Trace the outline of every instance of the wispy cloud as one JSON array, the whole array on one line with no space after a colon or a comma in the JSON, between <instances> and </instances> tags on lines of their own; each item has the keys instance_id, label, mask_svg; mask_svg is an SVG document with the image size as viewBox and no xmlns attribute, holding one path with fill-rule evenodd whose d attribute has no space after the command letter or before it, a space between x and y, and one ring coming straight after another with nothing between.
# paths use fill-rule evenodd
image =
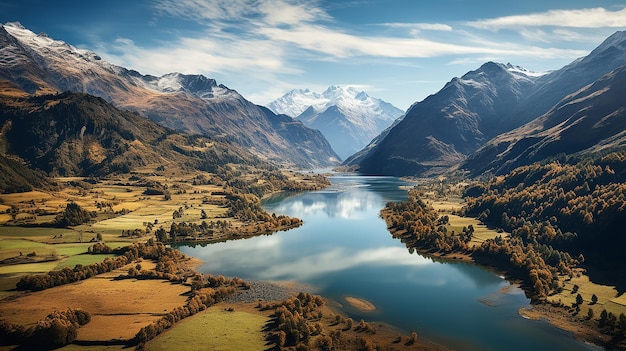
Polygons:
<instances>
[{"instance_id":1,"label":"wispy cloud","mask_svg":"<svg viewBox=\"0 0 626 351\"><path fill-rule=\"evenodd\" d=\"M493 30L529 27L539 27L548 26L578 28L614 28L626 26L626 8L615 11L610 11L603 8L589 8L585 9L561 10L551 10L546 12L521 15L506 16L469 22L466 24L476 28Z\"/></svg>"},{"instance_id":2,"label":"wispy cloud","mask_svg":"<svg viewBox=\"0 0 626 351\"><path fill-rule=\"evenodd\" d=\"M453 29L451 25L440 23L404 23L397 22L393 23L383 23L379 25L393 28L397 28L413 30L419 30L442 31L452 31Z\"/></svg>"},{"instance_id":3,"label":"wispy cloud","mask_svg":"<svg viewBox=\"0 0 626 351\"><path fill-rule=\"evenodd\" d=\"M310 77L308 70L315 64L328 68L338 61L344 65L358 61L370 65L418 66L422 59L441 58L453 65L479 64L488 60L516 62L516 58L531 57L536 60L564 60L576 58L588 53L584 50L572 49L563 42L588 40L589 27L626 27L626 8L612 11L601 8L573 10L554 10L546 12L484 19L470 22L432 23L415 23L399 22L377 23L358 27L344 23L330 15L333 4L322 6L321 2L313 0L181 0L174 2L167 0L157 0L153 6L155 24L172 22L188 24L194 31L173 29L175 37L166 41L139 44L129 39L120 38L113 44L102 45L99 49L107 60L151 74L162 74L175 71L226 77L233 83L250 82L252 77L257 88L245 96L256 101L269 101L301 82L301 77ZM502 36L497 32L502 29L515 29ZM342 77L336 77L348 85L353 83ZM305 83L309 85L322 82L315 80ZM333 80L327 84L339 84Z\"/></svg>"}]
</instances>

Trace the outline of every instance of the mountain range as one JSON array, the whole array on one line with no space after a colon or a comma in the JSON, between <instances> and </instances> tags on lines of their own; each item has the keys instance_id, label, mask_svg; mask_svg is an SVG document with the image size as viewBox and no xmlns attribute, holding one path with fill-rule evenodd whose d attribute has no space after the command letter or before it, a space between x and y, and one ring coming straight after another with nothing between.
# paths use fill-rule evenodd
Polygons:
<instances>
[{"instance_id":1,"label":"mountain range","mask_svg":"<svg viewBox=\"0 0 626 351\"><path fill-rule=\"evenodd\" d=\"M344 164L368 174L406 175L423 176L438 174L456 167L467 170L474 175L486 172L504 172L511 167L566 153L580 152L620 146L624 130L620 118L626 101L618 95L624 84L622 71L626 61L626 32L616 32L589 54L556 71L537 73L509 64L489 62L459 78L454 78L438 92L411 106L401 121L375 139L367 147L345 161Z\"/></svg>"},{"instance_id":2,"label":"mountain range","mask_svg":"<svg viewBox=\"0 0 626 351\"><path fill-rule=\"evenodd\" d=\"M626 108L626 31L617 31L590 53L555 71L533 72L511 64L488 62L460 77L453 78L438 92L412 105L406 113L381 100L349 87L330 86L323 94L305 90L293 90L265 107L253 104L235 91L205 76L171 73L157 77L108 63L96 54L30 31L17 23L0 24L0 85L1 99L0 168L11 171L7 186L17 188L47 183L44 173L56 175L104 174L164 163L173 167L211 169L209 159L225 161L306 168L336 166L340 158L346 158L344 165L366 174L430 176L461 168L473 176L485 173L503 174L515 167L565 154L595 152L624 146L626 142L624 115ZM170 157L179 158L180 162L166 163Z\"/></svg>"},{"instance_id":3,"label":"mountain range","mask_svg":"<svg viewBox=\"0 0 626 351\"><path fill-rule=\"evenodd\" d=\"M253 104L235 91L205 76L171 73L159 77L142 74L136 71L108 63L91 51L78 49L64 42L55 40L44 34L36 34L17 23L8 23L0 26L0 78L14 83L27 93L68 91L84 93L100 97L118 108L137 112L166 127L193 134L200 134L245 148L257 156L282 166L309 168L330 166L338 164L338 157L321 133L286 115L276 115L267 108Z\"/></svg>"},{"instance_id":4,"label":"mountain range","mask_svg":"<svg viewBox=\"0 0 626 351\"><path fill-rule=\"evenodd\" d=\"M267 105L273 112L292 116L301 121L308 127L321 131L333 148L343 160L360 150L405 112L391 104L350 86L331 86L322 93L314 92L308 89L295 89L278 98Z\"/></svg>"}]
</instances>

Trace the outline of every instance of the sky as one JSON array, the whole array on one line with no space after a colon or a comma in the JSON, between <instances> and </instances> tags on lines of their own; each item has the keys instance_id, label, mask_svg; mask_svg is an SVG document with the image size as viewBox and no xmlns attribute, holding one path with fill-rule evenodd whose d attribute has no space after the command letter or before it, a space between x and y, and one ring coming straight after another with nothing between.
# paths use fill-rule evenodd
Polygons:
<instances>
[{"instance_id":1,"label":"sky","mask_svg":"<svg viewBox=\"0 0 626 351\"><path fill-rule=\"evenodd\" d=\"M393 104L403 110L441 89L446 82L491 61L518 65L533 71L544 71L558 69L577 58L586 55L610 35L619 30L626 30L626 1L536 0L515 1L467 0L193 0L118 0L96 1L72 0L0 0L0 23L18 21L36 33L44 32L53 38L96 53L113 64L157 76L172 72L205 75L237 91L254 103L264 105L293 89L308 88L319 93L331 85L350 85Z\"/></svg>"}]
</instances>

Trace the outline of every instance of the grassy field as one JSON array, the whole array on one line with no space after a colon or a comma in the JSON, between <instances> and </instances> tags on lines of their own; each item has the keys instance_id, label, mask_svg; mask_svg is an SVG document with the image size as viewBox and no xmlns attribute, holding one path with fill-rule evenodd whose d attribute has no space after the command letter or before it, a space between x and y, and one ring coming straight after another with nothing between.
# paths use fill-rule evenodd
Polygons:
<instances>
[{"instance_id":1,"label":"grassy field","mask_svg":"<svg viewBox=\"0 0 626 351\"><path fill-rule=\"evenodd\" d=\"M270 318L266 316L245 311L226 311L223 305L217 305L182 321L175 327L148 343L148 348L153 351L179 350L183 351L208 350L234 351L243 350L263 350L267 348L264 338L263 328Z\"/></svg>"},{"instance_id":2,"label":"grassy field","mask_svg":"<svg viewBox=\"0 0 626 351\"><path fill-rule=\"evenodd\" d=\"M20 277L27 274L42 273L57 269L100 262L109 255L87 255L87 251L97 237L113 248L154 237L154 230L161 226L167 230L174 220L172 214L180 208L184 209L184 215L175 221L196 222L224 219L227 209L219 204L224 195L211 195L216 191L222 191L222 187L213 185L192 185L193 174L178 178L154 176L151 170L146 174L102 180L95 184L84 182L82 178L58 178L57 183L64 187L58 191L36 191L18 194L0 194L0 260L5 260L0 266L0 318L26 326L31 325L52 312L70 307L83 309L91 314L91 322L79 329L78 341L102 343L133 338L139 329L151 323L176 307L183 306L188 298L189 287L160 280L115 280L124 270L115 271L82 281L37 292L27 293L15 291L15 286ZM173 348L178 349L192 339L188 335L205 335L208 330L216 330L215 337L196 345L196 349L218 349L219 345L233 345L231 349L265 349L262 330L268 316L240 311L226 313L218 308L199 317L200 329L196 327L192 318L187 326L181 324L186 341ZM69 202L74 202L84 209L98 214L93 222L69 228L55 228L53 221L65 208ZM144 194L145 183L158 183L168 186L172 195L167 200L163 195L149 196ZM62 350L118 350L125 346L80 346L72 345ZM155 263L151 261L142 261L142 269L155 269ZM141 236L128 237L126 231L141 230ZM148 224L153 224L153 232L144 233ZM236 226L242 223L232 218L227 218ZM208 218L200 218L203 210ZM169 337L162 337L166 344ZM179 330L178 325L172 332Z\"/></svg>"},{"instance_id":3,"label":"grassy field","mask_svg":"<svg viewBox=\"0 0 626 351\"><path fill-rule=\"evenodd\" d=\"M560 302L567 306L571 306L576 301L576 297L579 293L584 301L581 307L581 314L585 316L590 308L594 311L595 318L599 318L600 314L605 308L607 312L611 312L618 317L622 313L626 314L626 298L625 293L618 297L618 292L614 286L608 286L595 283L591 281L587 275L582 275L579 277L575 277L570 280L564 280L564 288L562 292L548 298L548 301L557 303ZM592 295L596 294L598 300L596 304L591 304ZM575 285L579 287L576 291L574 288Z\"/></svg>"},{"instance_id":4,"label":"grassy field","mask_svg":"<svg viewBox=\"0 0 626 351\"><path fill-rule=\"evenodd\" d=\"M454 231L457 233L461 233L464 227L467 228L472 225L474 229L474 233L472 239L469 243L470 247L477 246L486 240L494 238L500 235L504 237L507 233L488 228L475 218L467 217L461 217L452 213L458 211L463 207L463 202L462 198L452 197L448 199L437 199L429 201L429 204L441 215L447 215L449 218L449 224L447 227L448 232Z\"/></svg>"}]
</instances>

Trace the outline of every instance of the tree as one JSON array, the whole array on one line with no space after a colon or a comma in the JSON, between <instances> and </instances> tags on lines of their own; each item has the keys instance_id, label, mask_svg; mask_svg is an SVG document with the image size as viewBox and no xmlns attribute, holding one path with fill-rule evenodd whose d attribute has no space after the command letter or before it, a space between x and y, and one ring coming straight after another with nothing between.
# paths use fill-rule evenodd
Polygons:
<instances>
[{"instance_id":1,"label":"tree","mask_svg":"<svg viewBox=\"0 0 626 351\"><path fill-rule=\"evenodd\" d=\"M587 315L587 319L591 320L594 316L594 313L592 309L590 308L589 307Z\"/></svg>"},{"instance_id":2,"label":"tree","mask_svg":"<svg viewBox=\"0 0 626 351\"><path fill-rule=\"evenodd\" d=\"M75 202L71 202L66 205L65 210L54 219L56 223L61 226L76 226L88 222L97 215L96 212L90 212L83 209L77 204Z\"/></svg>"},{"instance_id":3,"label":"tree","mask_svg":"<svg viewBox=\"0 0 626 351\"><path fill-rule=\"evenodd\" d=\"M599 322L599 326L602 327L606 324L608 318L608 314L605 308L601 313Z\"/></svg>"},{"instance_id":4,"label":"tree","mask_svg":"<svg viewBox=\"0 0 626 351\"><path fill-rule=\"evenodd\" d=\"M581 295L582 294L577 294L576 299L576 303L577 305L581 305L583 303L583 299Z\"/></svg>"},{"instance_id":5,"label":"tree","mask_svg":"<svg viewBox=\"0 0 626 351\"><path fill-rule=\"evenodd\" d=\"M412 331L410 335L409 339L406 344L407 345L412 345L416 343L418 338L417 333L414 331Z\"/></svg>"},{"instance_id":6,"label":"tree","mask_svg":"<svg viewBox=\"0 0 626 351\"><path fill-rule=\"evenodd\" d=\"M591 298L591 304L596 304L598 302L598 298L594 293Z\"/></svg>"},{"instance_id":7,"label":"tree","mask_svg":"<svg viewBox=\"0 0 626 351\"><path fill-rule=\"evenodd\" d=\"M157 241L162 242L166 242L168 238L167 237L167 233L163 227L162 226L158 228L155 233L155 234Z\"/></svg>"},{"instance_id":8,"label":"tree","mask_svg":"<svg viewBox=\"0 0 626 351\"><path fill-rule=\"evenodd\" d=\"M205 219L208 218L206 211L203 208L201 211L201 219Z\"/></svg>"}]
</instances>

